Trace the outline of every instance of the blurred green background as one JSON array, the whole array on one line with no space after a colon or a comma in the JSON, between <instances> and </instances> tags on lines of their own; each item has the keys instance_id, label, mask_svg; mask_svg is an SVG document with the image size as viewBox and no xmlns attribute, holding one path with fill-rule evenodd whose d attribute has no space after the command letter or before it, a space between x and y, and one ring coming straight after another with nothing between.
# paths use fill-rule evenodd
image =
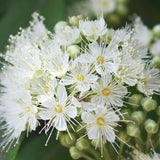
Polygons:
<instances>
[{"instance_id":1,"label":"blurred green background","mask_svg":"<svg viewBox=\"0 0 160 160\"><path fill-rule=\"evenodd\" d=\"M34 11L38 12L46 18L45 22L44 22L49 30L52 31L55 23L61 20L67 20L67 8L74 2L79 0L0 0L0 52L5 53L5 47L8 41L9 34L15 35L20 27L24 28L28 26L31 19L31 15ZM29 138L23 141L22 146L16 159L17 160L70 160L71 158L66 148L60 146L59 142L55 140L54 135L50 141L48 147L44 146L47 136L41 135L37 136L37 133L32 132L29 136ZM140 16L141 16L144 23L151 28L156 24L160 23L160 0L130 0L129 7L129 14L132 15L135 13ZM0 160L6 160L4 159L14 160L14 154L17 148L11 153L7 154L8 159L5 154L0 152ZM127 17L130 18L130 16Z\"/></svg>"}]
</instances>

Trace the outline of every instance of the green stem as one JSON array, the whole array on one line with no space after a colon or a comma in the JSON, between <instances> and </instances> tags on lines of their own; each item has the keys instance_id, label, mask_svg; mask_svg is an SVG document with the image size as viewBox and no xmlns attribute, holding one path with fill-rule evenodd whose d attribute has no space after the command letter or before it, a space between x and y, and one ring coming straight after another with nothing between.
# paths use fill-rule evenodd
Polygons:
<instances>
[{"instance_id":1,"label":"green stem","mask_svg":"<svg viewBox=\"0 0 160 160\"><path fill-rule=\"evenodd\" d=\"M140 136L136 138L136 141L139 146L139 149L142 149L144 145L144 141L142 140Z\"/></svg>"},{"instance_id":2,"label":"green stem","mask_svg":"<svg viewBox=\"0 0 160 160\"><path fill-rule=\"evenodd\" d=\"M146 151L147 153L150 145L151 135L153 134L148 133L147 137L146 146Z\"/></svg>"},{"instance_id":3,"label":"green stem","mask_svg":"<svg viewBox=\"0 0 160 160\"><path fill-rule=\"evenodd\" d=\"M84 153L82 153L82 157L86 159L87 160L96 160L92 158Z\"/></svg>"},{"instance_id":4,"label":"green stem","mask_svg":"<svg viewBox=\"0 0 160 160\"><path fill-rule=\"evenodd\" d=\"M90 147L86 150L98 160L101 158L99 154L96 150L91 147Z\"/></svg>"},{"instance_id":5,"label":"green stem","mask_svg":"<svg viewBox=\"0 0 160 160\"><path fill-rule=\"evenodd\" d=\"M104 148L104 159L107 160L112 160L110 156L106 147L105 145Z\"/></svg>"},{"instance_id":6,"label":"green stem","mask_svg":"<svg viewBox=\"0 0 160 160\"><path fill-rule=\"evenodd\" d=\"M124 143L122 141L120 144L119 154L118 155L118 159L116 160L120 160L123 149Z\"/></svg>"}]
</instances>

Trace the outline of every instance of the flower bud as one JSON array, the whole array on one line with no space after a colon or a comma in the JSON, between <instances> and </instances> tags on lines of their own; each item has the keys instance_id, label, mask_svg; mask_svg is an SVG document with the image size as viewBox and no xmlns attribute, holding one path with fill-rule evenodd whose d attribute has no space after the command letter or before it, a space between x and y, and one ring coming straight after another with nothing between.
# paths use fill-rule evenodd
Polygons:
<instances>
[{"instance_id":1,"label":"flower bud","mask_svg":"<svg viewBox=\"0 0 160 160\"><path fill-rule=\"evenodd\" d=\"M159 117L160 115L160 106L158 106L156 111L158 115Z\"/></svg>"},{"instance_id":2,"label":"flower bud","mask_svg":"<svg viewBox=\"0 0 160 160\"><path fill-rule=\"evenodd\" d=\"M160 68L160 56L155 56L152 61L153 66L157 67L155 68Z\"/></svg>"},{"instance_id":3,"label":"flower bud","mask_svg":"<svg viewBox=\"0 0 160 160\"><path fill-rule=\"evenodd\" d=\"M84 20L84 17L81 15L77 15L79 16L75 16L69 17L69 23L72 25L78 26L79 25L79 21L82 20Z\"/></svg>"},{"instance_id":4,"label":"flower bud","mask_svg":"<svg viewBox=\"0 0 160 160\"><path fill-rule=\"evenodd\" d=\"M136 111L131 114L131 119L137 123L138 125L142 123L144 119L144 112L140 111Z\"/></svg>"},{"instance_id":5,"label":"flower bud","mask_svg":"<svg viewBox=\"0 0 160 160\"><path fill-rule=\"evenodd\" d=\"M157 102L154 100L150 98L143 98L141 103L144 110L148 112L156 109L157 105Z\"/></svg>"},{"instance_id":6,"label":"flower bud","mask_svg":"<svg viewBox=\"0 0 160 160\"><path fill-rule=\"evenodd\" d=\"M115 24L119 24L121 20L118 14L114 13L110 15L107 20L108 20L108 23Z\"/></svg>"},{"instance_id":7,"label":"flower bud","mask_svg":"<svg viewBox=\"0 0 160 160\"><path fill-rule=\"evenodd\" d=\"M81 139L76 142L76 146L79 150L83 150L88 149L90 145L86 139L83 138Z\"/></svg>"},{"instance_id":8,"label":"flower bud","mask_svg":"<svg viewBox=\"0 0 160 160\"><path fill-rule=\"evenodd\" d=\"M153 31L153 35L159 37L160 37L160 24L158 24L154 26Z\"/></svg>"},{"instance_id":9,"label":"flower bud","mask_svg":"<svg viewBox=\"0 0 160 160\"><path fill-rule=\"evenodd\" d=\"M154 120L148 119L147 121L146 119L144 126L145 124L145 130L148 132L146 133L155 134L158 130L158 125Z\"/></svg>"},{"instance_id":10,"label":"flower bud","mask_svg":"<svg viewBox=\"0 0 160 160\"><path fill-rule=\"evenodd\" d=\"M99 141L95 139L96 140L92 140L92 142L91 142L94 147L101 147L100 141Z\"/></svg>"},{"instance_id":11,"label":"flower bud","mask_svg":"<svg viewBox=\"0 0 160 160\"><path fill-rule=\"evenodd\" d=\"M70 57L74 58L80 55L80 47L77 45L72 45L68 47L67 50L67 51L70 55Z\"/></svg>"},{"instance_id":12,"label":"flower bud","mask_svg":"<svg viewBox=\"0 0 160 160\"><path fill-rule=\"evenodd\" d=\"M55 33L56 31L56 30L60 28L68 25L66 21L60 21L57 23L56 24L54 28Z\"/></svg>"},{"instance_id":13,"label":"flower bud","mask_svg":"<svg viewBox=\"0 0 160 160\"><path fill-rule=\"evenodd\" d=\"M73 159L77 159L81 158L81 152L76 148L78 147L72 146L69 150L70 154Z\"/></svg>"},{"instance_id":14,"label":"flower bud","mask_svg":"<svg viewBox=\"0 0 160 160\"><path fill-rule=\"evenodd\" d=\"M141 103L142 97L144 97L140 94L135 94L131 96L129 100L130 105L134 108L137 108Z\"/></svg>"},{"instance_id":15,"label":"flower bud","mask_svg":"<svg viewBox=\"0 0 160 160\"><path fill-rule=\"evenodd\" d=\"M127 134L132 137L139 137L140 135L140 130L137 125L133 124L129 124L127 127Z\"/></svg>"},{"instance_id":16,"label":"flower bud","mask_svg":"<svg viewBox=\"0 0 160 160\"><path fill-rule=\"evenodd\" d=\"M126 109L122 109L121 112L125 120L126 119L130 119L131 111L130 109L124 108Z\"/></svg>"},{"instance_id":17,"label":"flower bud","mask_svg":"<svg viewBox=\"0 0 160 160\"><path fill-rule=\"evenodd\" d=\"M60 142L63 146L68 147L72 146L75 142L76 139L74 134L72 133L71 132L72 140L71 138L68 134L62 135L60 138Z\"/></svg>"},{"instance_id":18,"label":"flower bud","mask_svg":"<svg viewBox=\"0 0 160 160\"><path fill-rule=\"evenodd\" d=\"M117 9L116 9L118 14L122 16L123 16L127 15L128 11L128 10L127 6L123 4L119 4L117 7Z\"/></svg>"}]
</instances>

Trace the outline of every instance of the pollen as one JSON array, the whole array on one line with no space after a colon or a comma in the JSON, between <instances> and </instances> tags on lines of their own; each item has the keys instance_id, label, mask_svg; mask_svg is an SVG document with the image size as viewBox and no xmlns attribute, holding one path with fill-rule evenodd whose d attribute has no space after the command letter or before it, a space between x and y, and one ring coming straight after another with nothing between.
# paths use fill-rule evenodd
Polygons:
<instances>
[{"instance_id":1,"label":"pollen","mask_svg":"<svg viewBox=\"0 0 160 160\"><path fill-rule=\"evenodd\" d=\"M102 117L97 117L96 122L98 126L101 126L105 124L105 119Z\"/></svg>"},{"instance_id":2,"label":"pollen","mask_svg":"<svg viewBox=\"0 0 160 160\"><path fill-rule=\"evenodd\" d=\"M57 104L54 108L55 112L60 113L63 111L62 106L58 104L58 106Z\"/></svg>"},{"instance_id":3,"label":"pollen","mask_svg":"<svg viewBox=\"0 0 160 160\"><path fill-rule=\"evenodd\" d=\"M98 56L96 59L98 65L101 64L105 63L104 62L104 57L102 56Z\"/></svg>"},{"instance_id":4,"label":"pollen","mask_svg":"<svg viewBox=\"0 0 160 160\"><path fill-rule=\"evenodd\" d=\"M83 80L84 82L85 78L83 74L80 74L76 76L76 78L77 80L82 82Z\"/></svg>"},{"instance_id":5,"label":"pollen","mask_svg":"<svg viewBox=\"0 0 160 160\"><path fill-rule=\"evenodd\" d=\"M106 89L105 87L102 91L102 95L105 96L109 96L111 94L111 90L110 89L106 87Z\"/></svg>"}]
</instances>

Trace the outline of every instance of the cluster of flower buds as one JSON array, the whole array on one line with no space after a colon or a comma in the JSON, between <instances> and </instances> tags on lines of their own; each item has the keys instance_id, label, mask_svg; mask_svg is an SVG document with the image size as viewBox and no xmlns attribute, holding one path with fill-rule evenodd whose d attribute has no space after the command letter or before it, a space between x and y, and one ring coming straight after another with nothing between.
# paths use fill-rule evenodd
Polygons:
<instances>
[{"instance_id":1,"label":"cluster of flower buds","mask_svg":"<svg viewBox=\"0 0 160 160\"><path fill-rule=\"evenodd\" d=\"M128 10L128 4L130 0L84 0L76 2L74 4L70 6L69 4L68 9L68 14L71 15L83 14L84 16L91 17L97 17L97 13L99 16L102 12L104 16L107 22L107 23L111 24L116 25L120 24L122 20L126 17L129 11Z\"/></svg>"},{"instance_id":2,"label":"cluster of flower buds","mask_svg":"<svg viewBox=\"0 0 160 160\"><path fill-rule=\"evenodd\" d=\"M148 118L145 122L145 116L144 112L150 112L156 110L159 115L159 109L157 102L149 97L160 94L160 84L159 69L154 68L151 64L151 60L147 48L138 41L144 40L139 33L140 29L144 27L138 18L135 22L134 27L127 26L121 29L114 30L108 27L102 15L93 21L86 19L82 16L70 17L69 23L62 21L57 23L54 28L55 32L53 33L47 30L43 23L44 18L35 13L29 27L21 30L16 36L10 36L10 43L4 56L5 59L8 63L4 65L0 80L3 87L1 87L3 92L0 98L0 119L3 124L4 138L1 145L8 150L13 144L18 143L22 132L26 131L28 133L36 130L38 125L45 123L40 132L49 133L46 142L46 146L55 129L57 132L57 139L59 138L62 145L70 148L71 155L75 160L81 157L88 158L83 149L94 154L93 157L99 157L98 153L93 151L93 146L100 148L101 155L107 157L112 157L107 152L105 147L108 142L118 153L118 143L125 143L122 137L117 135L117 131L121 135L122 126L131 121L127 127L127 132L129 136L140 137L140 131L138 126L144 123L146 132L153 135L158 132L159 128L155 121ZM129 121L125 118L127 113L123 111L123 107L130 110L131 106L137 110L131 114ZM132 89L136 90L137 94L133 95ZM141 93L148 98L142 99ZM144 110L138 110L140 104ZM123 152L121 148L119 152Z\"/></svg>"}]
</instances>

